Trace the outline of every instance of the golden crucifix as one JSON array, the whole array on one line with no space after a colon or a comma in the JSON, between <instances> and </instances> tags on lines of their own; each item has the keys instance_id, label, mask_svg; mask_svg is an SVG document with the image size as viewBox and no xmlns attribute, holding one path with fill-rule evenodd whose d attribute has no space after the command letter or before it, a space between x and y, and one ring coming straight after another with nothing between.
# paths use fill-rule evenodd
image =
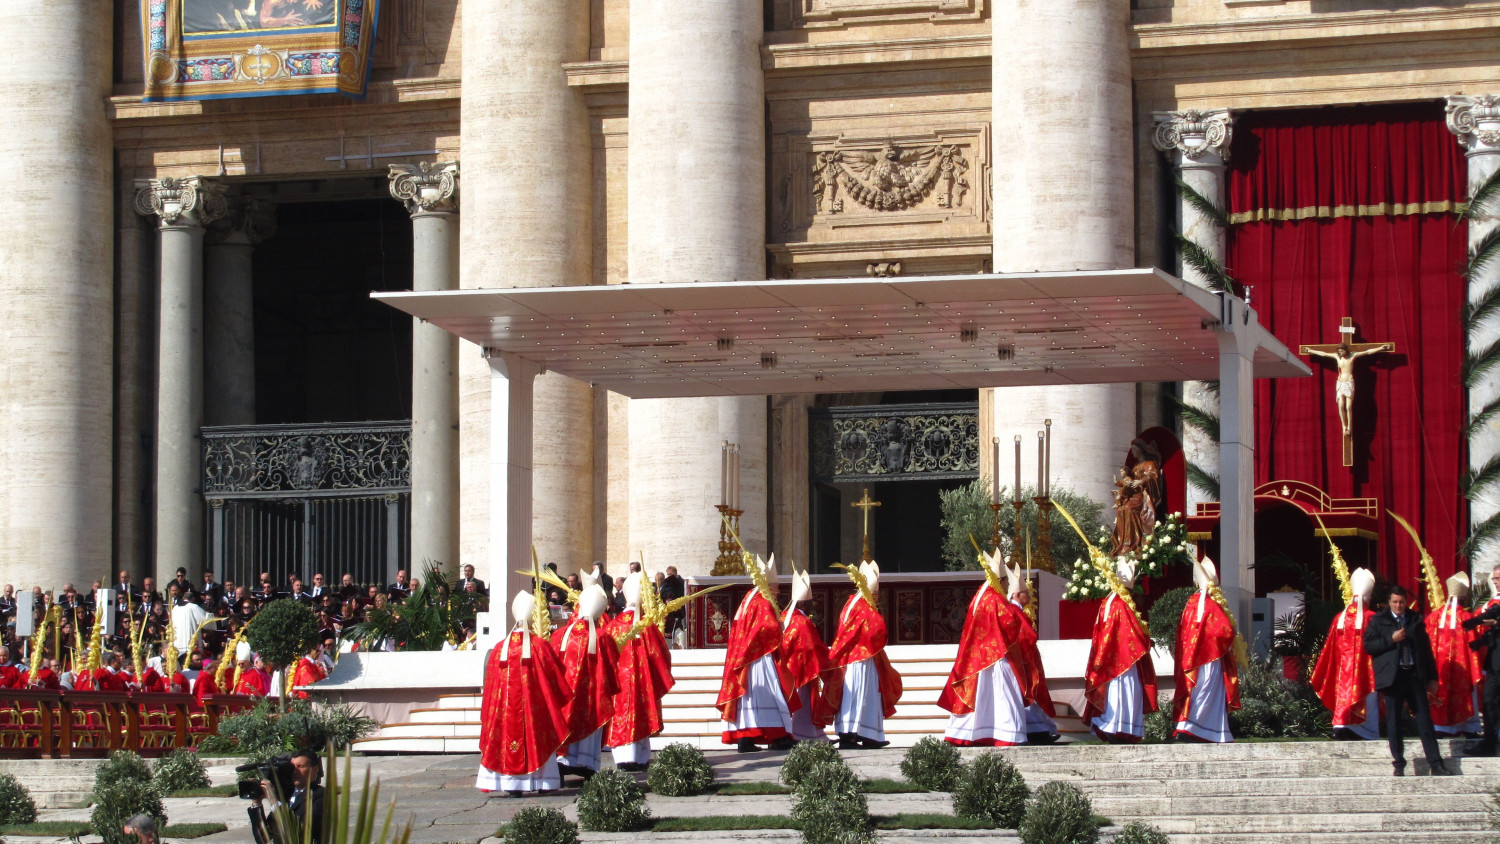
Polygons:
<instances>
[{"instance_id":1,"label":"golden crucifix","mask_svg":"<svg viewBox=\"0 0 1500 844\"><path fill-rule=\"evenodd\" d=\"M1389 342L1369 343L1353 343L1355 330L1351 317L1344 317L1340 327L1340 343L1334 344L1300 345L1299 354L1332 359L1337 367L1336 388L1336 405L1342 431L1343 465L1347 467L1353 466L1352 409L1355 394L1354 363L1358 358L1375 354L1395 352L1395 345Z\"/></svg>"},{"instance_id":2,"label":"golden crucifix","mask_svg":"<svg viewBox=\"0 0 1500 844\"><path fill-rule=\"evenodd\" d=\"M861 509L863 513L863 533L861 562L867 562L871 560L869 548L869 520L871 508L882 506L880 502L870 499L867 488L863 488L862 493L862 498L858 501L851 503L852 507Z\"/></svg>"}]
</instances>

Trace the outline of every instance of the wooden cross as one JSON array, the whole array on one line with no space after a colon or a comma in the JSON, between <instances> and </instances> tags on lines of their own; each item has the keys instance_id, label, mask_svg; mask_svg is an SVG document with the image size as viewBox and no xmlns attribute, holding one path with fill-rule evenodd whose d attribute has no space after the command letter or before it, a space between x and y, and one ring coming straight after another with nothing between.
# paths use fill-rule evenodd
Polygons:
<instances>
[{"instance_id":1,"label":"wooden cross","mask_svg":"<svg viewBox=\"0 0 1500 844\"><path fill-rule=\"evenodd\" d=\"M1351 318L1344 317L1340 326L1340 342L1335 344L1300 345L1299 354L1333 359L1337 369L1336 386L1336 405L1342 431L1343 466L1353 467L1352 411L1355 387L1353 367L1358 358L1375 354L1395 352L1395 344L1388 342L1354 343L1355 328Z\"/></svg>"},{"instance_id":2,"label":"wooden cross","mask_svg":"<svg viewBox=\"0 0 1500 844\"><path fill-rule=\"evenodd\" d=\"M852 507L861 509L863 513L863 526L862 557L861 562L866 562L870 560L869 543L869 518L871 509L881 506L881 502L873 500L869 497L868 488L863 488L861 499L851 504Z\"/></svg>"}]
</instances>

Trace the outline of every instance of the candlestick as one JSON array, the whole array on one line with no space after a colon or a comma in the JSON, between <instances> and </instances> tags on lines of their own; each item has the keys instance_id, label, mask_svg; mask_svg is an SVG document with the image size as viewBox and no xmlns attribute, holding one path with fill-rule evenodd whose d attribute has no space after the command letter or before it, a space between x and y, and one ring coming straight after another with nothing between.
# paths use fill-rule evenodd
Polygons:
<instances>
[{"instance_id":1,"label":"candlestick","mask_svg":"<svg viewBox=\"0 0 1500 844\"><path fill-rule=\"evenodd\" d=\"M1052 420L1049 418L1044 420L1045 440L1045 462L1043 476L1044 482L1042 492L1043 497L1050 497L1050 448Z\"/></svg>"},{"instance_id":2,"label":"candlestick","mask_svg":"<svg viewBox=\"0 0 1500 844\"><path fill-rule=\"evenodd\" d=\"M1015 482L1013 490L1013 501L1018 505L1022 502L1021 479L1022 435L1015 435L1014 441L1015 445Z\"/></svg>"},{"instance_id":3,"label":"candlestick","mask_svg":"<svg viewBox=\"0 0 1500 844\"><path fill-rule=\"evenodd\" d=\"M1038 472L1037 495L1042 496L1043 492L1045 473L1045 436L1043 431L1038 431Z\"/></svg>"},{"instance_id":4,"label":"candlestick","mask_svg":"<svg viewBox=\"0 0 1500 844\"><path fill-rule=\"evenodd\" d=\"M729 445L727 440L723 440L721 446L721 504L727 508L728 504L728 454Z\"/></svg>"},{"instance_id":5,"label":"candlestick","mask_svg":"<svg viewBox=\"0 0 1500 844\"><path fill-rule=\"evenodd\" d=\"M732 509L740 510L740 448L738 444L733 444L731 455L731 491Z\"/></svg>"},{"instance_id":6,"label":"candlestick","mask_svg":"<svg viewBox=\"0 0 1500 844\"><path fill-rule=\"evenodd\" d=\"M1000 498L999 493L1000 489L999 478L999 456L1000 450L998 437L994 437L992 441L992 502L998 505Z\"/></svg>"}]
</instances>

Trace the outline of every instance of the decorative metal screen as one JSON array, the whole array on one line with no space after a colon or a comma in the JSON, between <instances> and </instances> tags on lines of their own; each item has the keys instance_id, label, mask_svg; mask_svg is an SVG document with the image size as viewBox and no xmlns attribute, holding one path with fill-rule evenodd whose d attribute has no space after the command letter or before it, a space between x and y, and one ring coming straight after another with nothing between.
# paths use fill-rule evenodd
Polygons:
<instances>
[{"instance_id":1,"label":"decorative metal screen","mask_svg":"<svg viewBox=\"0 0 1500 844\"><path fill-rule=\"evenodd\" d=\"M977 402L893 405L816 408L809 412L810 458L812 477L817 482L873 482L877 481L965 479L979 476L979 427Z\"/></svg>"},{"instance_id":2,"label":"decorative metal screen","mask_svg":"<svg viewBox=\"0 0 1500 844\"><path fill-rule=\"evenodd\" d=\"M385 584L410 563L410 424L402 421L358 424L240 426L202 429L202 487L208 515L207 557L217 576L242 584L255 585L260 571L269 572L279 588L296 572L308 583L312 574L319 571L333 585L347 572L360 584Z\"/></svg>"}]
</instances>

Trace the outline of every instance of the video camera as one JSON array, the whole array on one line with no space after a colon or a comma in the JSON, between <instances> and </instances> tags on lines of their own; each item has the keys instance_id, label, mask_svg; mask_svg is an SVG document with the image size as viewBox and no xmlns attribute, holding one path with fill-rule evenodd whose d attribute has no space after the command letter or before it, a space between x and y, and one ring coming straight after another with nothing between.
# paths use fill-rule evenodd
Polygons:
<instances>
[{"instance_id":1,"label":"video camera","mask_svg":"<svg viewBox=\"0 0 1500 844\"><path fill-rule=\"evenodd\" d=\"M257 772L257 779L239 780L239 798L250 800L263 799L266 797L260 781L273 782L279 791L279 799L285 800L291 797L295 788L294 777L295 770L292 764L290 755L283 755L259 762L246 764L235 768L236 773Z\"/></svg>"}]
</instances>

